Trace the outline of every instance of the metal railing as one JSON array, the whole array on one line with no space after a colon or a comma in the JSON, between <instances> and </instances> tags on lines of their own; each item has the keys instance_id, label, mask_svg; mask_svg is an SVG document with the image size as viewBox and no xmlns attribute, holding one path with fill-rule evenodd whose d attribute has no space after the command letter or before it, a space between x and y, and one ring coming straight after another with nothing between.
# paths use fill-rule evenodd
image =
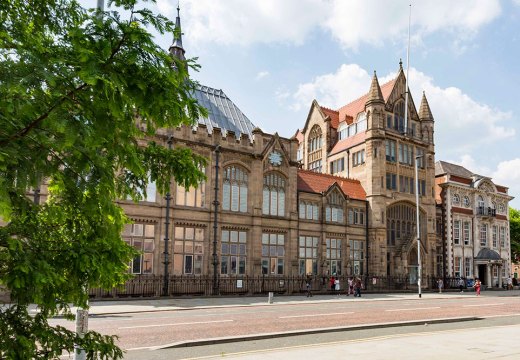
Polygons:
<instances>
[{"instance_id":1,"label":"metal railing","mask_svg":"<svg viewBox=\"0 0 520 360\"><path fill-rule=\"evenodd\" d=\"M221 296L252 296L273 292L279 294L302 294L306 292L306 284L309 280L313 294L331 294L336 292L331 289L329 276L261 276L220 277L217 287ZM149 275L138 275L122 285L109 290L94 288L90 289L89 294L92 299L129 298L157 298L163 296L163 276ZM173 276L169 277L168 296L207 296L214 295L213 279L212 275L198 276ZM388 276L360 276L363 291L376 292L407 291L417 291L416 278L408 275ZM422 278L423 288L428 289L437 289L437 283L438 277L428 276ZM445 289L458 288L458 278L447 278L443 280ZM339 276L340 286L340 293L346 293L348 276Z\"/></svg>"}]
</instances>

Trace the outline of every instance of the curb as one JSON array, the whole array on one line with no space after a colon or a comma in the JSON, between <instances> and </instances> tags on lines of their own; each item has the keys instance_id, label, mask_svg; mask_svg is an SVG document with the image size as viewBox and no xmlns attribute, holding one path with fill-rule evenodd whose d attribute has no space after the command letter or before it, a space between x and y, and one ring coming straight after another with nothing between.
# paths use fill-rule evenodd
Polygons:
<instances>
[{"instance_id":1,"label":"curb","mask_svg":"<svg viewBox=\"0 0 520 360\"><path fill-rule=\"evenodd\" d=\"M362 325L345 326L326 328L311 329L269 333L248 335L224 337L195 340L182 341L155 347L153 347L149 350L158 350L176 348L210 345L228 343L243 341L261 340L279 337L286 337L313 334L318 334L342 331L347 331L368 330L378 328L385 328L407 326L448 323L472 321L481 320L481 317L461 317L457 318L444 318L432 319L416 320L400 322L378 323Z\"/></svg>"}]
</instances>

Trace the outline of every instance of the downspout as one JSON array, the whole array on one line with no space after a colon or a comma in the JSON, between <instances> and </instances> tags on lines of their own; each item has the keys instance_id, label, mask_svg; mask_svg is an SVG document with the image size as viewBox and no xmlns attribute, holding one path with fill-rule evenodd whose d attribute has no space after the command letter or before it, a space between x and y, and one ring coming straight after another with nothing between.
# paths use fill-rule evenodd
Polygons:
<instances>
[{"instance_id":1,"label":"downspout","mask_svg":"<svg viewBox=\"0 0 520 360\"><path fill-rule=\"evenodd\" d=\"M368 200L365 200L365 233L366 253L366 270L365 285L365 289L367 289L368 282L369 268L369 231L368 233L369 227L369 204Z\"/></svg>"}]
</instances>

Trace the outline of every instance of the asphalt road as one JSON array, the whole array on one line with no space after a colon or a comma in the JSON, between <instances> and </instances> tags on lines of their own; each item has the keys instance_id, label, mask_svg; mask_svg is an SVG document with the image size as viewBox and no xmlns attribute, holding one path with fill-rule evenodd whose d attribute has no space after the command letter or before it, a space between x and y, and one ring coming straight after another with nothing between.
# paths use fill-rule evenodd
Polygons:
<instances>
[{"instance_id":1,"label":"asphalt road","mask_svg":"<svg viewBox=\"0 0 520 360\"><path fill-rule=\"evenodd\" d=\"M171 345L178 345L195 340L234 337L238 338L255 334L268 334L331 328L345 328L361 325L387 323L418 320L427 322L433 319L466 317L501 316L505 317L520 315L520 297L476 297L473 293L466 296L449 299L421 299L396 301L368 301L339 298L334 302L285 304L266 306L257 306L199 309L184 311L167 311L143 313L106 315L89 318L89 328L105 334L115 334L119 336L119 345L124 349L132 351L143 350ZM73 330L74 323L61 319L52 320Z\"/></svg>"},{"instance_id":2,"label":"asphalt road","mask_svg":"<svg viewBox=\"0 0 520 360\"><path fill-rule=\"evenodd\" d=\"M342 359L346 358L373 359L427 360L432 359L470 359L474 360L487 359L515 360L520 358L520 348L517 339L520 329L520 316L498 316L471 321L399 327L378 328L367 330L341 331L329 333L306 335L251 341L240 341L229 343L201 346L152 350L142 350L128 351L124 359L135 360L147 359L160 360L195 359L209 359L226 358L247 360L266 359L283 360L300 359Z\"/></svg>"}]
</instances>

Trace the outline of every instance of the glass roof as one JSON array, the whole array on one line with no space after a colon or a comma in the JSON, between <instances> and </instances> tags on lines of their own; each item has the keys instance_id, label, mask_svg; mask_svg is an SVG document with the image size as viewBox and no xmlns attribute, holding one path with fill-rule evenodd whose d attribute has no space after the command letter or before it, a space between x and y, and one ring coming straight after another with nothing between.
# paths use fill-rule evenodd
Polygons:
<instances>
[{"instance_id":1,"label":"glass roof","mask_svg":"<svg viewBox=\"0 0 520 360\"><path fill-rule=\"evenodd\" d=\"M209 134L213 132L213 128L217 127L221 129L224 137L228 131L233 131L238 139L241 134L247 134L252 142L252 130L256 127L228 97L227 97L223 91L205 86L201 86L195 91L194 95L200 104L208 110L208 117L204 118L199 118L198 122L207 126Z\"/></svg>"}]
</instances>

